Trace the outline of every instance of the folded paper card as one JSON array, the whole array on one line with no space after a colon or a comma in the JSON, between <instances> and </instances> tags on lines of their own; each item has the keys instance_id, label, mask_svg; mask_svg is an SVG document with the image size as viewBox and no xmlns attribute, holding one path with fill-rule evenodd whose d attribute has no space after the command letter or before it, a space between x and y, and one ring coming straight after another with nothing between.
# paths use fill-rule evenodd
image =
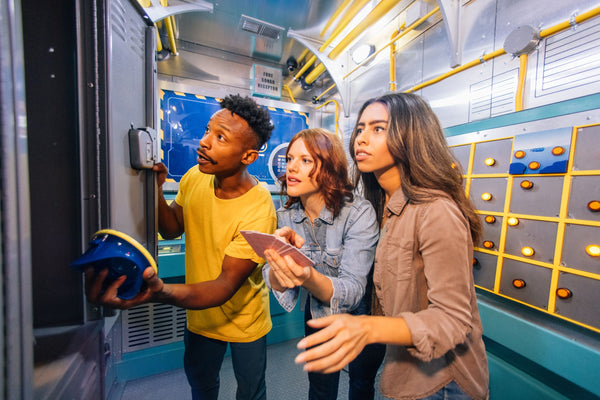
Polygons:
<instances>
[{"instance_id":1,"label":"folded paper card","mask_svg":"<svg viewBox=\"0 0 600 400\"><path fill-rule=\"evenodd\" d=\"M267 234L255 231L242 230L241 233L253 249L260 257L264 258L264 251L268 249L272 249L282 256L290 255L295 262L299 265L305 267L314 265L314 262L295 247L279 239L275 236L271 234Z\"/></svg>"}]
</instances>

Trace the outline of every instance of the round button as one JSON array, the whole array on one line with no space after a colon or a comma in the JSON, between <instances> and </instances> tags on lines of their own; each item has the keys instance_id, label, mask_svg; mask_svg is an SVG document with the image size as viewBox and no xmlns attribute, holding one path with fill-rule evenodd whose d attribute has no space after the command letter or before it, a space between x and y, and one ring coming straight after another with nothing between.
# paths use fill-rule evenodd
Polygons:
<instances>
[{"instance_id":1,"label":"round button","mask_svg":"<svg viewBox=\"0 0 600 400\"><path fill-rule=\"evenodd\" d=\"M523 180L520 184L520 187L526 190L528 190L532 189L534 185L532 181L527 180Z\"/></svg>"},{"instance_id":2,"label":"round button","mask_svg":"<svg viewBox=\"0 0 600 400\"><path fill-rule=\"evenodd\" d=\"M489 157L484 160L485 165L490 166L491 166L495 165L496 161L494 158Z\"/></svg>"},{"instance_id":3,"label":"round button","mask_svg":"<svg viewBox=\"0 0 600 400\"><path fill-rule=\"evenodd\" d=\"M529 257L534 255L534 249L530 247L524 247L521 249L521 253L525 256Z\"/></svg>"},{"instance_id":4,"label":"round button","mask_svg":"<svg viewBox=\"0 0 600 400\"><path fill-rule=\"evenodd\" d=\"M571 297L572 297L572 293L569 289L565 288L558 288L556 292L557 296L562 299L567 299Z\"/></svg>"},{"instance_id":5,"label":"round button","mask_svg":"<svg viewBox=\"0 0 600 400\"><path fill-rule=\"evenodd\" d=\"M524 151L520 150L519 150L515 152L514 155L515 158L520 159L524 158L526 153Z\"/></svg>"},{"instance_id":6,"label":"round button","mask_svg":"<svg viewBox=\"0 0 600 400\"><path fill-rule=\"evenodd\" d=\"M586 247L586 253L593 257L597 257L600 256L600 246L595 244L591 244Z\"/></svg>"},{"instance_id":7,"label":"round button","mask_svg":"<svg viewBox=\"0 0 600 400\"><path fill-rule=\"evenodd\" d=\"M588 202L587 206L589 210L593 211L591 212L596 212L600 211L600 201L598 200L593 200L589 202Z\"/></svg>"},{"instance_id":8,"label":"round button","mask_svg":"<svg viewBox=\"0 0 600 400\"><path fill-rule=\"evenodd\" d=\"M514 279L512 282L513 286L518 289L520 289L526 287L526 283L524 280L520 279Z\"/></svg>"},{"instance_id":9,"label":"round button","mask_svg":"<svg viewBox=\"0 0 600 400\"><path fill-rule=\"evenodd\" d=\"M515 217L509 217L507 220L507 224L511 226L515 226L519 224L519 219Z\"/></svg>"}]
</instances>

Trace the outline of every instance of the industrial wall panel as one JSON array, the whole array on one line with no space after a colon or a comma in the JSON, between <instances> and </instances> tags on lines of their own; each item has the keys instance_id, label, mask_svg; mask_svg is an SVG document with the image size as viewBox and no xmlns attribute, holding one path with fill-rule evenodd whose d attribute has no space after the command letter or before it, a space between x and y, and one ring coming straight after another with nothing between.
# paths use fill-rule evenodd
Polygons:
<instances>
[{"instance_id":1,"label":"industrial wall panel","mask_svg":"<svg viewBox=\"0 0 600 400\"><path fill-rule=\"evenodd\" d=\"M152 255L156 257L156 233L155 178L151 170L139 170L132 168L130 156L129 133L130 128L142 129L154 127L154 115L156 106L155 77L152 67L154 60L155 36L154 27L148 26L145 18L141 17L132 3L122 0L109 1L108 20L109 36L107 46L107 97L108 107L106 119L107 132L102 132L101 138L106 136L106 154L100 154L107 159L107 182L108 200L107 209L101 211L105 226L122 231L141 243Z\"/></svg>"},{"instance_id":2,"label":"industrial wall panel","mask_svg":"<svg viewBox=\"0 0 600 400\"><path fill-rule=\"evenodd\" d=\"M483 142L476 144L473 162L473 174L489 174L508 173L511 157L513 139L511 138L502 140Z\"/></svg>"},{"instance_id":3,"label":"industrial wall panel","mask_svg":"<svg viewBox=\"0 0 600 400\"><path fill-rule=\"evenodd\" d=\"M597 252L591 251L591 246L596 246L596 249L600 247L600 226L589 226L573 224L569 224L565 225L564 242L562 249L561 265L571 268L600 275L600 257ZM590 252L597 255L587 254Z\"/></svg>"},{"instance_id":4,"label":"industrial wall panel","mask_svg":"<svg viewBox=\"0 0 600 400\"><path fill-rule=\"evenodd\" d=\"M560 212L561 198L564 180L563 176L529 176L525 177L515 177L514 179L509 212L519 214L558 217Z\"/></svg>"},{"instance_id":5,"label":"industrial wall panel","mask_svg":"<svg viewBox=\"0 0 600 400\"><path fill-rule=\"evenodd\" d=\"M510 259L505 259L503 265L499 292L512 298L523 301L534 306L547 310L548 302L548 296L552 272L551 269L538 266ZM520 281L523 287L518 287Z\"/></svg>"},{"instance_id":6,"label":"industrial wall panel","mask_svg":"<svg viewBox=\"0 0 600 400\"><path fill-rule=\"evenodd\" d=\"M474 260L473 271L475 284L481 287L493 290L494 288L497 265L498 258L496 255L475 251L474 254Z\"/></svg>"},{"instance_id":7,"label":"industrial wall panel","mask_svg":"<svg viewBox=\"0 0 600 400\"><path fill-rule=\"evenodd\" d=\"M480 217L482 221L483 232L481 236L480 243L476 244L476 246L485 248L489 250L498 250L500 243L502 230L503 218L499 216L495 216L486 214L481 214Z\"/></svg>"},{"instance_id":8,"label":"industrial wall panel","mask_svg":"<svg viewBox=\"0 0 600 400\"><path fill-rule=\"evenodd\" d=\"M598 145L600 136L600 125L589 127L577 129L577 134L573 165L573 171L600 170L600 146Z\"/></svg>"},{"instance_id":9,"label":"industrial wall panel","mask_svg":"<svg viewBox=\"0 0 600 400\"><path fill-rule=\"evenodd\" d=\"M471 145L462 145L460 146L455 146L451 147L451 151L452 151L454 156L459 163L461 168L462 168L463 174L467 173L467 170L469 166L470 158Z\"/></svg>"},{"instance_id":10,"label":"industrial wall panel","mask_svg":"<svg viewBox=\"0 0 600 400\"><path fill-rule=\"evenodd\" d=\"M471 180L470 195L476 209L483 211L487 211L502 212L504 209L505 196L506 194L507 178L472 178ZM486 195L490 195L489 199L485 201Z\"/></svg>"},{"instance_id":11,"label":"industrial wall panel","mask_svg":"<svg viewBox=\"0 0 600 400\"><path fill-rule=\"evenodd\" d=\"M561 272L559 277L558 286L559 290L567 291L568 298L562 298L557 295L555 312L560 315L576 320L580 321L600 329L600 292L598 289L598 281L593 279L568 273Z\"/></svg>"},{"instance_id":12,"label":"industrial wall panel","mask_svg":"<svg viewBox=\"0 0 600 400\"><path fill-rule=\"evenodd\" d=\"M600 201L600 176L595 175L589 176L573 176L571 182L568 210L568 219L588 220L600 222L600 212L597 208Z\"/></svg>"},{"instance_id":13,"label":"industrial wall panel","mask_svg":"<svg viewBox=\"0 0 600 400\"><path fill-rule=\"evenodd\" d=\"M520 218L517 225L507 227L506 238L505 252L517 256L548 263L553 263L555 250L558 224L554 222L541 221L529 219ZM529 248L533 249L533 253L530 257L524 254L524 248Z\"/></svg>"},{"instance_id":14,"label":"industrial wall panel","mask_svg":"<svg viewBox=\"0 0 600 400\"><path fill-rule=\"evenodd\" d=\"M557 297L558 277L567 273L574 276L567 278L581 283L584 290L578 289L578 303L582 309L595 307L600 278L600 153L597 143L600 134L600 124L572 127L574 119L566 118L560 125L552 122L507 126L496 130L480 131L448 138L449 145L456 158L468 164L462 166L466 191L482 221L482 238L475 246L473 273L476 286L545 311L596 331L600 331L593 317L583 317L585 311L565 311L566 300ZM517 288L512 282L521 278L525 284ZM498 167L509 162L511 167L494 170L490 165ZM529 167L534 160L540 163L539 167ZM581 298L585 296L589 300L587 307ZM468 160L472 148L473 158ZM587 124L588 118L579 121ZM489 157L493 162L485 162Z\"/></svg>"}]
</instances>

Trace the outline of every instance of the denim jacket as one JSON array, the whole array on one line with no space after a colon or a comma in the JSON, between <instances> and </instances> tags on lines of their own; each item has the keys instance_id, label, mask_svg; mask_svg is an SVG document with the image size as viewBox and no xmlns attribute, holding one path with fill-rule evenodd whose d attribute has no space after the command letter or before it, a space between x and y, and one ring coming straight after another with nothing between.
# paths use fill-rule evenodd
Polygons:
<instances>
[{"instance_id":1,"label":"denim jacket","mask_svg":"<svg viewBox=\"0 0 600 400\"><path fill-rule=\"evenodd\" d=\"M333 288L333 295L328 306L311 295L311 314L314 319L332 314L350 312L356 308L364 297L368 278L372 269L379 232L375 211L369 202L356 195L353 201L345 203L339 215L335 218L330 210L324 207L312 226L300 202L293 204L289 209L281 208L277 211L277 228L288 226L304 238L305 242L300 251L314 261L314 268L331 279ZM292 311L298 300L300 286L280 292L276 290L271 291L282 307L287 311ZM272 289L269 277L270 267L268 263L263 266L263 276L268 287Z\"/></svg>"}]
</instances>

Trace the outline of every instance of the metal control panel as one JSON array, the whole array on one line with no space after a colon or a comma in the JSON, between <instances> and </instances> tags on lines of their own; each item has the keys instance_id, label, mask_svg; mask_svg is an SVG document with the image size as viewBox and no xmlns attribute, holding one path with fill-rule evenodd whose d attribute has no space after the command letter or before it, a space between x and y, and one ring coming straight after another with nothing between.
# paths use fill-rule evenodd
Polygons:
<instances>
[{"instance_id":1,"label":"metal control panel","mask_svg":"<svg viewBox=\"0 0 600 400\"><path fill-rule=\"evenodd\" d=\"M483 222L483 234L480 242L475 244L473 271L476 286L482 289L600 332L600 149L597 142L600 137L600 124L582 127L553 129L506 137L450 145L455 157L463 169L466 190Z\"/></svg>"}]
</instances>

